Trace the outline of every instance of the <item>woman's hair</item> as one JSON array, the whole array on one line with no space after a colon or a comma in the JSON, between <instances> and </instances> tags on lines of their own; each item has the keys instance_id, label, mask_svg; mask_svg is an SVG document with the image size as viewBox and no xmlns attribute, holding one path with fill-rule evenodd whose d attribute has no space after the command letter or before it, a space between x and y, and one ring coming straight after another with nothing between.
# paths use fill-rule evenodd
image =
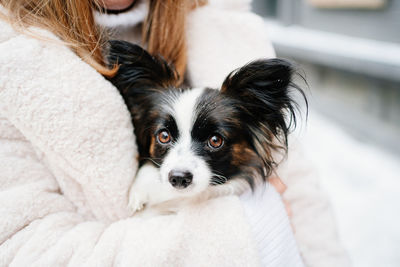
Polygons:
<instances>
[{"instance_id":1,"label":"woman's hair","mask_svg":"<svg viewBox=\"0 0 400 267\"><path fill-rule=\"evenodd\" d=\"M96 25L94 19L92 9L100 2L96 0L89 1L63 0L0 0L0 4L4 6L7 10L7 15L2 14L2 17L8 20L17 30L29 33L28 27L33 26L46 29L52 32L57 36L79 56L99 72L106 76L113 76L116 72L118 68L109 69L104 62L101 48L104 44L104 40L102 32Z\"/></svg>"},{"instance_id":2,"label":"woman's hair","mask_svg":"<svg viewBox=\"0 0 400 267\"><path fill-rule=\"evenodd\" d=\"M147 44L147 48L150 54L159 53L168 61L173 63L180 76L181 81L183 78L186 67L186 50L185 27L186 14L188 9L187 0L165 0L161 1L157 0L150 0L149 13L143 25L142 38L143 43Z\"/></svg>"},{"instance_id":3,"label":"woman's hair","mask_svg":"<svg viewBox=\"0 0 400 267\"><path fill-rule=\"evenodd\" d=\"M102 50L106 39L104 33L95 23L93 13L93 8L98 8L102 0L45 0L0 0L0 4L4 6L8 11L8 15L2 14L0 15L9 21L19 31L27 32L27 27L34 26L46 29L52 32L58 37L86 62L96 69L99 73L109 77L113 76L117 71L116 67L109 69L103 59ZM174 64L181 78L179 82L183 80L187 62L186 47L185 28L186 14L194 7L205 4L207 0L194 0L190 1L184 0L149 0L149 13L143 24L143 43L147 45L148 49L151 54L159 54L164 57L167 61Z\"/></svg>"}]
</instances>

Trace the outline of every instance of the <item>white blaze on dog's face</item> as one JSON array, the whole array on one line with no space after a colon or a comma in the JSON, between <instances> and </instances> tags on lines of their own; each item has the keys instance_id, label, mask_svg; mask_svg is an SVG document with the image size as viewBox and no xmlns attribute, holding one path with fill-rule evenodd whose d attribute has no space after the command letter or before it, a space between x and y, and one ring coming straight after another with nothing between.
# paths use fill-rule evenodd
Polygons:
<instances>
[{"instance_id":1,"label":"white blaze on dog's face","mask_svg":"<svg viewBox=\"0 0 400 267\"><path fill-rule=\"evenodd\" d=\"M203 89L194 89L181 93L169 106L165 109L170 111L173 119L177 127L177 134L170 137L172 138L170 146L160 166L160 172L161 182L168 184L176 189L180 194L193 194L198 193L206 189L211 182L212 172L206 161L196 153L192 136L192 132L196 117L196 105L199 98L203 92ZM164 129L170 134L167 129Z\"/></svg>"}]
</instances>

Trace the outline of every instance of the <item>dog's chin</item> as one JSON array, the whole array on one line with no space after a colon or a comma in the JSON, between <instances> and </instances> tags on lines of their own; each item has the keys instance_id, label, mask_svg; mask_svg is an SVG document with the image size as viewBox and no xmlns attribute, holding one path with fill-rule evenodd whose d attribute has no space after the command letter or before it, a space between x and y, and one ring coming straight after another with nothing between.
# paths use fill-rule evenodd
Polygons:
<instances>
[{"instance_id":1,"label":"dog's chin","mask_svg":"<svg viewBox=\"0 0 400 267\"><path fill-rule=\"evenodd\" d=\"M169 181L167 173L169 173L169 168L158 168L151 164L146 164L140 168L135 181L130 191L130 206L134 211L142 209L145 206L150 206L175 199L192 198L200 194L209 187L211 176L200 176L195 172L193 176L193 180L189 185L184 188L175 188Z\"/></svg>"}]
</instances>

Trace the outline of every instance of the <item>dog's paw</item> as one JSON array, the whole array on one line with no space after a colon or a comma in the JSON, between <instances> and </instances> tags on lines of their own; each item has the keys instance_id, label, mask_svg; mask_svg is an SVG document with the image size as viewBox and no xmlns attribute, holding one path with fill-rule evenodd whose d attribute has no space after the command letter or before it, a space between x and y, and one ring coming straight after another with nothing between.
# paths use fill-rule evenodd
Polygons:
<instances>
[{"instance_id":1,"label":"dog's paw","mask_svg":"<svg viewBox=\"0 0 400 267\"><path fill-rule=\"evenodd\" d=\"M147 194L141 192L136 190L131 190L130 192L128 206L129 210L133 213L139 212L139 211L143 210L148 200Z\"/></svg>"}]
</instances>

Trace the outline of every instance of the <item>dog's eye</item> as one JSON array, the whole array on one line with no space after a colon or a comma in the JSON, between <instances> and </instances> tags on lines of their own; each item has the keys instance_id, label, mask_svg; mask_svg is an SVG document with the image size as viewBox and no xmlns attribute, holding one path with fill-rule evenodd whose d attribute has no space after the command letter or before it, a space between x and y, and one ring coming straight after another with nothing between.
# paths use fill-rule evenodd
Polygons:
<instances>
[{"instance_id":1,"label":"dog's eye","mask_svg":"<svg viewBox=\"0 0 400 267\"><path fill-rule=\"evenodd\" d=\"M214 149L216 149L222 147L222 146L224 142L223 138L218 134L215 134L211 136L208 141L208 146Z\"/></svg>"},{"instance_id":2,"label":"dog's eye","mask_svg":"<svg viewBox=\"0 0 400 267\"><path fill-rule=\"evenodd\" d=\"M157 139L159 143L163 144L167 144L171 141L171 137L169 132L167 130L164 130L160 131L157 135Z\"/></svg>"}]
</instances>

